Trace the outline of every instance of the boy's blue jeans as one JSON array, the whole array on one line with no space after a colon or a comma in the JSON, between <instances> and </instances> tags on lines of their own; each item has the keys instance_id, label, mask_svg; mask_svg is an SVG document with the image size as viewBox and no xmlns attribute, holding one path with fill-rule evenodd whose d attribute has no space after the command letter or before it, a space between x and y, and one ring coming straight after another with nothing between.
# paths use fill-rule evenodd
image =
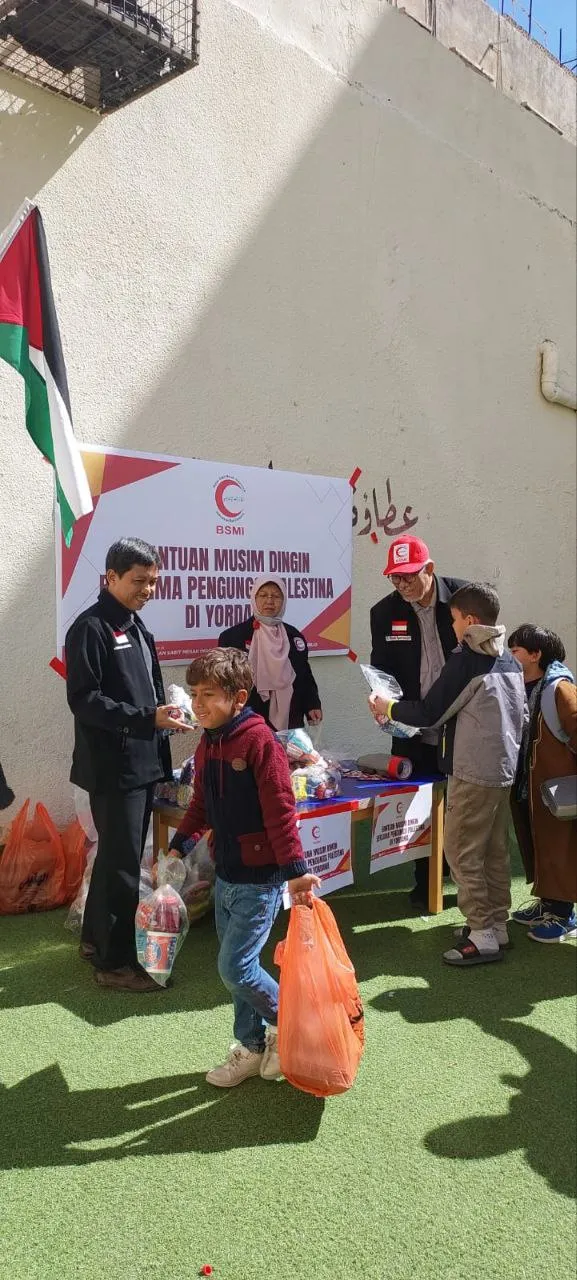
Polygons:
<instances>
[{"instance_id":1,"label":"boy's blue jeans","mask_svg":"<svg viewBox=\"0 0 577 1280\"><path fill-rule=\"evenodd\" d=\"M264 1049L266 1024L276 1026L278 1014L278 983L260 966L260 956L282 904L283 886L228 883L217 877L215 889L215 919L220 948L218 960L219 975L232 996L235 1011L234 1034L237 1041L252 1052L260 1052Z\"/></svg>"}]
</instances>

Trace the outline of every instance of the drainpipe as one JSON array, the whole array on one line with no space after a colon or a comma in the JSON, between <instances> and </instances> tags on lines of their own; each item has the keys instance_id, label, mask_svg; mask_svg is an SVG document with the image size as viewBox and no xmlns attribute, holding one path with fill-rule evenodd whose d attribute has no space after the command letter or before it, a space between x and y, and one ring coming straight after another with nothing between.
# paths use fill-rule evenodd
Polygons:
<instances>
[{"instance_id":1,"label":"drainpipe","mask_svg":"<svg viewBox=\"0 0 577 1280\"><path fill-rule=\"evenodd\" d=\"M577 390L575 384L571 384L567 375L559 372L559 358L558 349L555 343L546 339L540 346L541 364L541 390L545 399L551 403L567 407L573 410L577 410Z\"/></svg>"}]
</instances>

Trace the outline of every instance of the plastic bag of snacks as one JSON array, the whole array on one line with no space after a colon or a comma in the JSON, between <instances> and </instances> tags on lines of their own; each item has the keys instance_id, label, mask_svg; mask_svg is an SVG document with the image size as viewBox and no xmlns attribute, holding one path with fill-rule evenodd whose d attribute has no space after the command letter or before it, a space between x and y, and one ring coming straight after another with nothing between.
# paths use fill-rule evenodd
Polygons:
<instances>
[{"instance_id":1,"label":"plastic bag of snacks","mask_svg":"<svg viewBox=\"0 0 577 1280\"><path fill-rule=\"evenodd\" d=\"M372 692L390 700L400 700L403 696L402 690L395 678L371 666L360 664L360 668ZM412 738L420 733L420 729L410 726L406 726L395 720L394 722L389 721L379 726L383 731L398 738Z\"/></svg>"},{"instance_id":2,"label":"plastic bag of snacks","mask_svg":"<svg viewBox=\"0 0 577 1280\"><path fill-rule=\"evenodd\" d=\"M276 735L286 751L290 766L299 768L318 763L321 759L320 753L316 749L309 734L303 729L297 728L292 730L278 731Z\"/></svg>"},{"instance_id":3,"label":"plastic bag of snacks","mask_svg":"<svg viewBox=\"0 0 577 1280\"><path fill-rule=\"evenodd\" d=\"M196 725L197 721L192 706L191 697L184 688L175 684L171 684L168 688L168 692L167 696L169 705L178 707L181 713L181 717L188 725Z\"/></svg>"},{"instance_id":4,"label":"plastic bag of snacks","mask_svg":"<svg viewBox=\"0 0 577 1280\"><path fill-rule=\"evenodd\" d=\"M210 852L210 833L206 833L187 853L185 844L185 855L182 862L186 872L186 877L181 893L188 915L189 923L196 923L212 909L214 896L215 870L213 859Z\"/></svg>"},{"instance_id":5,"label":"plastic bag of snacks","mask_svg":"<svg viewBox=\"0 0 577 1280\"><path fill-rule=\"evenodd\" d=\"M284 747L288 758L294 795L297 802L309 799L329 799L341 794L341 773L337 764L331 760L324 757L315 747L309 735L303 728L277 732L277 736Z\"/></svg>"},{"instance_id":6,"label":"plastic bag of snacks","mask_svg":"<svg viewBox=\"0 0 577 1280\"><path fill-rule=\"evenodd\" d=\"M155 784L154 795L155 803L170 804L177 806L178 800L179 770L175 769L171 780L163 780Z\"/></svg>"},{"instance_id":7,"label":"plastic bag of snacks","mask_svg":"<svg viewBox=\"0 0 577 1280\"><path fill-rule=\"evenodd\" d=\"M186 874L180 859L172 856L165 858L161 853L156 869L155 878L158 886L153 892L141 897L136 914L136 946L139 963L158 984L164 987L170 978L176 957L189 928L187 911L181 895L173 885L174 880L180 879L181 888ZM176 872L176 863L180 863L180 871Z\"/></svg>"},{"instance_id":8,"label":"plastic bag of snacks","mask_svg":"<svg viewBox=\"0 0 577 1280\"><path fill-rule=\"evenodd\" d=\"M297 801L310 799L321 800L333 798L341 794L341 771L336 763L322 759L316 764L294 770L291 775L294 796Z\"/></svg>"}]
</instances>

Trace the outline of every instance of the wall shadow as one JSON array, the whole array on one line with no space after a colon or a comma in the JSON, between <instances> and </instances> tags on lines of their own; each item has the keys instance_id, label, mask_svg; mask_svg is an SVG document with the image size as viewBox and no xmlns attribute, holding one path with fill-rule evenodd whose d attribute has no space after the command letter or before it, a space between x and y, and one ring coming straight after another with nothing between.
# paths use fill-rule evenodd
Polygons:
<instances>
[{"instance_id":1,"label":"wall shadow","mask_svg":"<svg viewBox=\"0 0 577 1280\"><path fill-rule=\"evenodd\" d=\"M70 155L98 125L98 117L90 112L6 72L0 72L0 166L9 180L0 186L0 228L7 224L25 197L34 198L51 177L60 169Z\"/></svg>"}]
</instances>

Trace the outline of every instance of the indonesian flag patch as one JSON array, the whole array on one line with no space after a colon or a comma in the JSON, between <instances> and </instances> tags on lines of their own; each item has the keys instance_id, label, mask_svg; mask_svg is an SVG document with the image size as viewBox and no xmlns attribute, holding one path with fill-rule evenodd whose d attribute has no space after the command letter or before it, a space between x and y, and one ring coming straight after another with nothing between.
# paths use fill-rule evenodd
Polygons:
<instances>
[{"instance_id":1,"label":"indonesian flag patch","mask_svg":"<svg viewBox=\"0 0 577 1280\"><path fill-rule=\"evenodd\" d=\"M121 631L114 631L115 649L120 648L129 648L131 647L129 639L125 632Z\"/></svg>"},{"instance_id":2,"label":"indonesian flag patch","mask_svg":"<svg viewBox=\"0 0 577 1280\"><path fill-rule=\"evenodd\" d=\"M406 635L408 632L408 620L399 620L397 621L393 621L391 625L391 630L393 635Z\"/></svg>"}]
</instances>

